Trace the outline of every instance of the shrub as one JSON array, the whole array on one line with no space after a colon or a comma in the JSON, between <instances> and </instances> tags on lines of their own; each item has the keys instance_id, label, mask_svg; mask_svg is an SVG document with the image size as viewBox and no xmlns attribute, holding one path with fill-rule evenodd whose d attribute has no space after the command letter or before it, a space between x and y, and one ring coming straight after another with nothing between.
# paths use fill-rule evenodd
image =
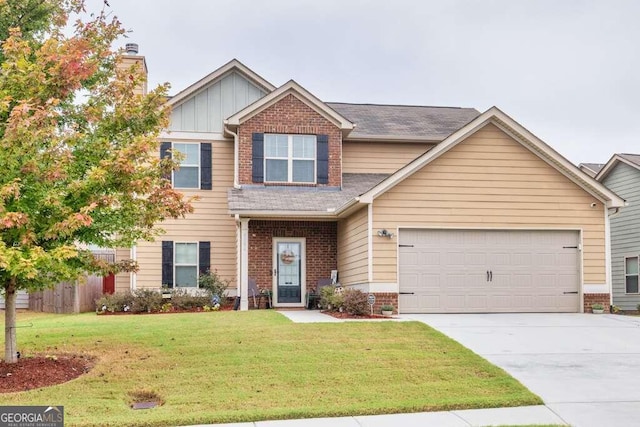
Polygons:
<instances>
[{"instance_id":1,"label":"shrub","mask_svg":"<svg viewBox=\"0 0 640 427\"><path fill-rule=\"evenodd\" d=\"M193 295L185 289L173 289L171 296L171 301L172 305L178 309L186 310L190 310L194 308L203 307L206 305L210 305L211 301L211 298L208 292L205 292L197 295Z\"/></svg>"},{"instance_id":2,"label":"shrub","mask_svg":"<svg viewBox=\"0 0 640 427\"><path fill-rule=\"evenodd\" d=\"M394 311L394 306L392 305L382 305L381 307L381 311Z\"/></svg>"},{"instance_id":3,"label":"shrub","mask_svg":"<svg viewBox=\"0 0 640 427\"><path fill-rule=\"evenodd\" d=\"M96 311L98 313L107 311L110 312L118 312L129 311L129 310L133 304L134 298L133 294L129 292L124 292L126 293L103 294L100 298L96 300Z\"/></svg>"},{"instance_id":4,"label":"shrub","mask_svg":"<svg viewBox=\"0 0 640 427\"><path fill-rule=\"evenodd\" d=\"M343 292L344 303L343 307L348 314L357 315L362 315L367 313L369 309L368 298L367 294L357 289L348 289Z\"/></svg>"},{"instance_id":5,"label":"shrub","mask_svg":"<svg viewBox=\"0 0 640 427\"><path fill-rule=\"evenodd\" d=\"M321 289L321 297L320 304L322 308L327 309L330 307L331 310L336 311L343 307L344 301L344 297L341 291L338 291L336 287L332 286L326 286Z\"/></svg>"},{"instance_id":6,"label":"shrub","mask_svg":"<svg viewBox=\"0 0 640 427\"><path fill-rule=\"evenodd\" d=\"M226 302L227 298L227 290L229 283L229 281L221 278L217 272L217 270L209 270L205 273L201 274L198 279L199 287L209 292L212 298L217 297L218 303L222 303Z\"/></svg>"},{"instance_id":7,"label":"shrub","mask_svg":"<svg viewBox=\"0 0 640 427\"><path fill-rule=\"evenodd\" d=\"M138 289L133 291L133 302L131 306L131 311L136 313L147 312L155 312L160 311L163 302L162 294L154 289Z\"/></svg>"}]
</instances>

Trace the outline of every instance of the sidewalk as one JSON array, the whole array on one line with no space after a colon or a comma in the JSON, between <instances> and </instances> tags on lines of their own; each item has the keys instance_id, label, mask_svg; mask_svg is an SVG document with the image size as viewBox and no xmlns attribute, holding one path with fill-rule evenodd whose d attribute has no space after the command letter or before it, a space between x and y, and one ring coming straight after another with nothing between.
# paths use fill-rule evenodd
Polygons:
<instances>
[{"instance_id":1,"label":"sidewalk","mask_svg":"<svg viewBox=\"0 0 640 427\"><path fill-rule=\"evenodd\" d=\"M517 407L461 410L437 412L421 412L417 413L359 416L328 418L318 418L287 420L275 420L240 423L207 425L219 427L322 427L328 426L335 427L393 427L397 426L408 427L460 427L485 426L551 425L569 425L549 408L543 405ZM316 310L306 310L284 310L278 312L296 323L333 323L351 321L355 320L338 319ZM363 321L405 321L412 320L399 316L388 319L375 319ZM194 427L204 427L204 425Z\"/></svg>"},{"instance_id":2,"label":"sidewalk","mask_svg":"<svg viewBox=\"0 0 640 427\"><path fill-rule=\"evenodd\" d=\"M455 427L488 426L548 425L568 425L550 409L542 404L538 406L531 406L507 408L476 409L441 412L423 412L419 413L345 417L263 421L228 424L202 425L194 427L285 427L390 427L400 426L405 427Z\"/></svg>"}]
</instances>

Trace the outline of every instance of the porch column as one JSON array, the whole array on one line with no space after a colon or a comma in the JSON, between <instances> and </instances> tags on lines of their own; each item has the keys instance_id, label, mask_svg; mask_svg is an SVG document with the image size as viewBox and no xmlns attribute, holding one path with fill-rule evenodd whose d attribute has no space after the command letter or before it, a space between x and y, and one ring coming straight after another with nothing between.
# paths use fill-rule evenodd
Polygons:
<instances>
[{"instance_id":1,"label":"porch column","mask_svg":"<svg viewBox=\"0 0 640 427\"><path fill-rule=\"evenodd\" d=\"M240 221L240 239L241 243L240 270L240 294L241 298L240 303L240 311L247 311L249 306L248 301L248 264L249 248L248 241L249 235L248 226L250 219L242 218Z\"/></svg>"}]
</instances>

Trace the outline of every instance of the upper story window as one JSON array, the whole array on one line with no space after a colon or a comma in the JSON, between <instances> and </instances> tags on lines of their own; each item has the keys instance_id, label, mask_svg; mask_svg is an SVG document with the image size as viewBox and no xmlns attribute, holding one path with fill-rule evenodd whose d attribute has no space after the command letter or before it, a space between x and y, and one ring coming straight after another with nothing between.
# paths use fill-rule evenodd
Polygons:
<instances>
[{"instance_id":1,"label":"upper story window","mask_svg":"<svg viewBox=\"0 0 640 427\"><path fill-rule=\"evenodd\" d=\"M181 153L180 167L176 170L167 178L171 178L174 188L185 189L191 189L212 190L212 143L207 143L162 142L160 149L160 158L171 157L173 153Z\"/></svg>"},{"instance_id":2,"label":"upper story window","mask_svg":"<svg viewBox=\"0 0 640 427\"><path fill-rule=\"evenodd\" d=\"M316 183L316 151L317 141L315 135L296 135L274 134L264 134L264 162L265 182L304 183Z\"/></svg>"},{"instance_id":3,"label":"upper story window","mask_svg":"<svg viewBox=\"0 0 640 427\"><path fill-rule=\"evenodd\" d=\"M173 171L173 180L174 188L183 188L187 189L200 188L200 144L188 143L173 143L173 153L181 153L183 158L180 162L180 169Z\"/></svg>"}]
</instances>

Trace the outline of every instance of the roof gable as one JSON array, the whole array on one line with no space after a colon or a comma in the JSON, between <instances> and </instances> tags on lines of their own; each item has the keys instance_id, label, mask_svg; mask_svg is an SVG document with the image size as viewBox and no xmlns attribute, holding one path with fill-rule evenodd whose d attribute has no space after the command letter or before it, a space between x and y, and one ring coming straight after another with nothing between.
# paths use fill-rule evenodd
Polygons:
<instances>
[{"instance_id":1,"label":"roof gable","mask_svg":"<svg viewBox=\"0 0 640 427\"><path fill-rule=\"evenodd\" d=\"M266 92L270 92L274 90L275 86L247 67L235 58L188 87L184 89L177 94L170 98L167 105L174 106L178 105L210 84L230 73L237 72L244 76L247 80Z\"/></svg>"},{"instance_id":2,"label":"roof gable","mask_svg":"<svg viewBox=\"0 0 640 427\"><path fill-rule=\"evenodd\" d=\"M598 173L594 178L601 183L612 170L620 163L624 163L640 171L640 155L636 154L618 153L619 154L614 154L611 158Z\"/></svg>"},{"instance_id":3,"label":"roof gable","mask_svg":"<svg viewBox=\"0 0 640 427\"><path fill-rule=\"evenodd\" d=\"M354 127L353 123L327 105L294 81L291 80L282 86L241 110L225 120L225 124L231 127L236 127L289 95L292 95L337 126L345 133L350 132Z\"/></svg>"},{"instance_id":4,"label":"roof gable","mask_svg":"<svg viewBox=\"0 0 640 427\"><path fill-rule=\"evenodd\" d=\"M603 185L587 175L541 140L496 107L492 107L451 135L438 145L401 169L391 176L365 193L360 198L361 202L370 203L377 197L395 186L457 145L478 130L490 123L496 126L580 187L601 201L606 203L608 207L624 207L624 200L612 192Z\"/></svg>"}]
</instances>

